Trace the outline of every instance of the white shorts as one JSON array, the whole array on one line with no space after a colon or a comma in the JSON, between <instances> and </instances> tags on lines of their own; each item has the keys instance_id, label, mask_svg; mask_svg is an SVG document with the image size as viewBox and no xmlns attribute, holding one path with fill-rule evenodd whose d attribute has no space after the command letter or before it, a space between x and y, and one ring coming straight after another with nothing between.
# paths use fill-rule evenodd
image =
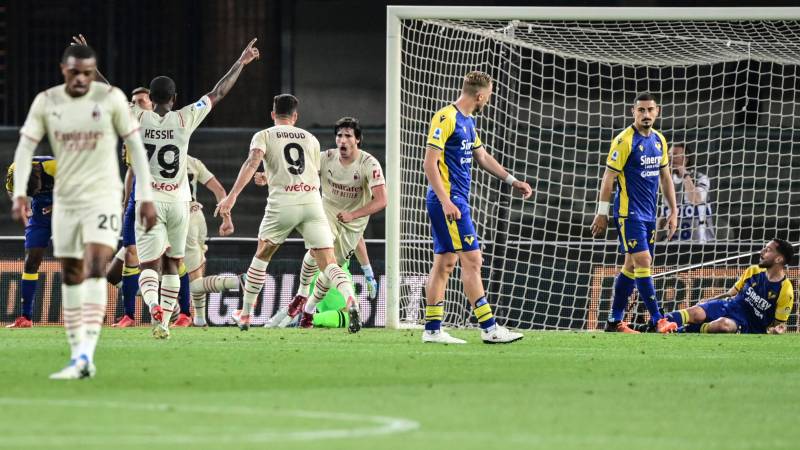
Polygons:
<instances>
[{"instance_id":1,"label":"white shorts","mask_svg":"<svg viewBox=\"0 0 800 450\"><path fill-rule=\"evenodd\" d=\"M207 250L206 239L207 241L207 226L202 207L198 205L191 206L189 220L189 224L185 252L184 263L188 272L192 272L200 268L205 261L205 253Z\"/></svg>"},{"instance_id":2,"label":"white shorts","mask_svg":"<svg viewBox=\"0 0 800 450\"><path fill-rule=\"evenodd\" d=\"M85 244L94 243L105 245L113 249L117 248L122 222L121 215L122 211L119 202L110 201L102 204L76 208L61 207L55 201L53 206L52 233L54 256L61 258L68 258L83 259Z\"/></svg>"},{"instance_id":3,"label":"white shorts","mask_svg":"<svg viewBox=\"0 0 800 450\"><path fill-rule=\"evenodd\" d=\"M186 241L188 231L189 215L189 202L154 202L156 211L156 224L150 231L146 232L139 219L140 202L136 202L136 215L137 219L135 227L136 243L139 261L143 263L154 261L160 258L165 253L170 258L183 258L185 253Z\"/></svg>"},{"instance_id":4,"label":"white shorts","mask_svg":"<svg viewBox=\"0 0 800 450\"><path fill-rule=\"evenodd\" d=\"M303 237L306 249L332 248L334 240L320 198L319 202L297 205L273 206L268 202L259 230L259 239L277 244L282 244L293 230L297 230Z\"/></svg>"},{"instance_id":5,"label":"white shorts","mask_svg":"<svg viewBox=\"0 0 800 450\"><path fill-rule=\"evenodd\" d=\"M350 228L348 225L341 222L334 216L330 213L326 211L327 220L329 221L330 227L334 237L334 252L337 262L340 266L352 257L356 247L359 241L362 237L366 227L366 224L362 227L355 229Z\"/></svg>"}]
</instances>

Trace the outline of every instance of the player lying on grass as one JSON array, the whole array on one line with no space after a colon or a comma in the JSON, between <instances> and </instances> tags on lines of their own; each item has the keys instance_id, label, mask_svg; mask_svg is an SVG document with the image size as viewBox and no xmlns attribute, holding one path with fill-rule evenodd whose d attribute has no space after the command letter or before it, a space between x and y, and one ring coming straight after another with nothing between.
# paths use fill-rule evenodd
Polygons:
<instances>
[{"instance_id":1,"label":"player lying on grass","mask_svg":"<svg viewBox=\"0 0 800 450\"><path fill-rule=\"evenodd\" d=\"M722 333L741 333L756 334L760 333L781 334L786 331L786 324L793 306L794 288L791 281L787 278L786 267L791 261L794 253L793 246L787 241L776 238L771 241L762 249L758 265L750 266L728 292L712 299L689 308L672 312L665 316L668 320L677 324L679 332Z\"/></svg>"}]
</instances>

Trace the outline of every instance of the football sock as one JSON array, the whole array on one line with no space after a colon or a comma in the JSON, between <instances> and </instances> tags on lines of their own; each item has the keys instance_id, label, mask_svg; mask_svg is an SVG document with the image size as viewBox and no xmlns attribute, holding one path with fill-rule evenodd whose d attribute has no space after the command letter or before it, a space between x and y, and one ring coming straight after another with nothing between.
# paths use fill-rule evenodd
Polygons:
<instances>
[{"instance_id":1,"label":"football sock","mask_svg":"<svg viewBox=\"0 0 800 450\"><path fill-rule=\"evenodd\" d=\"M313 293L306 303L304 308L304 312L310 314L315 314L316 310L316 305L326 296L329 289L330 282L326 274L323 272L318 275L314 288Z\"/></svg>"},{"instance_id":2,"label":"football sock","mask_svg":"<svg viewBox=\"0 0 800 450\"><path fill-rule=\"evenodd\" d=\"M82 317L84 336L80 344L79 355L85 355L91 363L92 362L102 326L104 316L107 302L107 282L105 278L87 278L83 283L84 288L82 306Z\"/></svg>"},{"instance_id":3,"label":"football sock","mask_svg":"<svg viewBox=\"0 0 800 450\"><path fill-rule=\"evenodd\" d=\"M633 292L636 285L635 274L623 269L617 276L615 280L613 298L611 312L611 319L616 322L621 321L624 317L625 311L627 307L629 298Z\"/></svg>"},{"instance_id":4,"label":"football sock","mask_svg":"<svg viewBox=\"0 0 800 450\"><path fill-rule=\"evenodd\" d=\"M425 331L432 332L439 331L441 327L441 323L443 319L444 309L444 300L439 300L436 304L432 305L426 305L425 314Z\"/></svg>"},{"instance_id":5,"label":"football sock","mask_svg":"<svg viewBox=\"0 0 800 450\"><path fill-rule=\"evenodd\" d=\"M652 277L650 268L635 268L634 270L636 286L640 296L643 300L647 309L650 314L652 323L656 323L662 316L658 306L658 301Z\"/></svg>"},{"instance_id":6,"label":"football sock","mask_svg":"<svg viewBox=\"0 0 800 450\"><path fill-rule=\"evenodd\" d=\"M325 268L324 273L330 282L329 284L329 288L334 288L339 291L348 303L352 299L353 304L358 308L359 307L358 302L355 296L353 288L346 274L342 268L333 262ZM324 298L324 294L320 298Z\"/></svg>"},{"instance_id":7,"label":"football sock","mask_svg":"<svg viewBox=\"0 0 800 450\"><path fill-rule=\"evenodd\" d=\"M32 320L33 307L35 298L36 286L37 288L39 273L27 273L23 272L21 280L22 314L27 320Z\"/></svg>"},{"instance_id":8,"label":"football sock","mask_svg":"<svg viewBox=\"0 0 800 450\"><path fill-rule=\"evenodd\" d=\"M176 274L162 275L160 291L160 302L163 310L162 325L168 326L173 313L177 313L178 301L178 297L180 289L180 277Z\"/></svg>"},{"instance_id":9,"label":"football sock","mask_svg":"<svg viewBox=\"0 0 800 450\"><path fill-rule=\"evenodd\" d=\"M62 283L63 312L64 322L68 342L71 352L71 359L75 359L80 355L79 348L81 342L84 336L82 314L82 300L84 293L84 288L83 283L74 285L67 285Z\"/></svg>"},{"instance_id":10,"label":"football sock","mask_svg":"<svg viewBox=\"0 0 800 450\"><path fill-rule=\"evenodd\" d=\"M190 292L193 294L203 294L215 292L217 293L229 290L237 289L239 286L239 278L232 275L210 275L212 276L201 277L190 282Z\"/></svg>"},{"instance_id":11,"label":"football sock","mask_svg":"<svg viewBox=\"0 0 800 450\"><path fill-rule=\"evenodd\" d=\"M179 312L187 315L191 315L190 306L190 299L189 276L184 263L181 263L178 274L180 284L178 301L179 303Z\"/></svg>"},{"instance_id":12,"label":"football sock","mask_svg":"<svg viewBox=\"0 0 800 450\"><path fill-rule=\"evenodd\" d=\"M247 316L251 315L266 278L266 270L268 265L268 261L264 261L254 256L252 260L247 273L244 290L243 301L242 316Z\"/></svg>"},{"instance_id":13,"label":"football sock","mask_svg":"<svg viewBox=\"0 0 800 450\"><path fill-rule=\"evenodd\" d=\"M314 327L333 328L346 328L349 324L349 315L342 311L336 310L330 310L332 311L318 312L315 314L312 322Z\"/></svg>"},{"instance_id":14,"label":"football sock","mask_svg":"<svg viewBox=\"0 0 800 450\"><path fill-rule=\"evenodd\" d=\"M140 269L137 267L124 266L122 276L122 290L124 314L133 319L135 314L136 295L139 289L138 283L140 274Z\"/></svg>"},{"instance_id":15,"label":"football sock","mask_svg":"<svg viewBox=\"0 0 800 450\"><path fill-rule=\"evenodd\" d=\"M683 310L674 311L665 315L668 320L676 323L678 327L680 327L687 323L689 319L689 312L685 309L681 309Z\"/></svg>"},{"instance_id":16,"label":"football sock","mask_svg":"<svg viewBox=\"0 0 800 450\"><path fill-rule=\"evenodd\" d=\"M493 331L496 327L496 322L492 313L492 310L485 297L480 297L475 303L475 308L473 312L479 323L480 328L484 331L489 332Z\"/></svg>"},{"instance_id":17,"label":"football sock","mask_svg":"<svg viewBox=\"0 0 800 450\"><path fill-rule=\"evenodd\" d=\"M194 309L194 317L204 319L206 318L206 307L207 297L205 293L192 293L192 302Z\"/></svg>"},{"instance_id":18,"label":"football sock","mask_svg":"<svg viewBox=\"0 0 800 450\"><path fill-rule=\"evenodd\" d=\"M151 269L146 269L141 271L138 281L139 286L143 300L148 307L151 308L158 304L159 300L159 278L157 272Z\"/></svg>"},{"instance_id":19,"label":"football sock","mask_svg":"<svg viewBox=\"0 0 800 450\"><path fill-rule=\"evenodd\" d=\"M312 283L314 275L319 271L318 266L315 259L310 252L306 252L303 259L299 282L299 286L297 294L307 297L309 296L310 287Z\"/></svg>"}]
</instances>

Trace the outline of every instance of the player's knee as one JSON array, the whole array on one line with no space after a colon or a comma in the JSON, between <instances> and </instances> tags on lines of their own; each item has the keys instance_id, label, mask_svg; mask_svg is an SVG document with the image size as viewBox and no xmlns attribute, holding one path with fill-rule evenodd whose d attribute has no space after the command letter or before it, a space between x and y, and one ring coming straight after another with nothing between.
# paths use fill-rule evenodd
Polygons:
<instances>
[{"instance_id":1,"label":"player's knee","mask_svg":"<svg viewBox=\"0 0 800 450\"><path fill-rule=\"evenodd\" d=\"M699 324L704 322L706 318L706 314L704 309L698 306L694 306L687 309L689 316L689 322L695 324Z\"/></svg>"},{"instance_id":2,"label":"player's knee","mask_svg":"<svg viewBox=\"0 0 800 450\"><path fill-rule=\"evenodd\" d=\"M633 255L632 261L634 268L650 268L652 263L652 259L649 252L641 252Z\"/></svg>"},{"instance_id":3,"label":"player's knee","mask_svg":"<svg viewBox=\"0 0 800 450\"><path fill-rule=\"evenodd\" d=\"M62 271L64 284L71 286L72 285L76 285L82 283L84 280L84 274L81 265L78 263L73 263L71 264L62 262Z\"/></svg>"}]
</instances>

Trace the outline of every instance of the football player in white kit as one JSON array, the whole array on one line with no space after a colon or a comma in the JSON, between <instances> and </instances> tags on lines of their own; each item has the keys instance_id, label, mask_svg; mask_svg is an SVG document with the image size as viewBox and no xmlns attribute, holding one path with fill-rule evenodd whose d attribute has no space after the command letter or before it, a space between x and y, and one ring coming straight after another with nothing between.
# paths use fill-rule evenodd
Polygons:
<instances>
[{"instance_id":1,"label":"football player in white kit","mask_svg":"<svg viewBox=\"0 0 800 450\"><path fill-rule=\"evenodd\" d=\"M154 337L164 339L169 338L169 320L176 308L180 285L178 270L185 253L191 195L187 176L188 144L192 133L209 113L215 103L219 102L233 87L244 67L259 57L259 50L253 46L257 40L253 38L230 69L217 83L213 90L194 103L178 110L173 110L177 95L174 81L164 76L155 77L150 83L150 97L155 109L151 111L143 110L134 106L132 111L141 124L141 134L148 156L158 223L149 232L140 226L136 228L136 241L141 270L139 285L143 299L148 306L152 317L157 322L153 329ZM163 270L159 292L159 269Z\"/></svg>"},{"instance_id":2,"label":"football player in white kit","mask_svg":"<svg viewBox=\"0 0 800 450\"><path fill-rule=\"evenodd\" d=\"M334 252L337 264L341 266L351 258L362 238L371 215L385 208L387 196L382 168L376 158L361 149L362 131L359 121L352 117L343 117L336 122L334 129L337 147L323 152L321 159L320 174L322 185L322 196L325 213L335 239ZM286 311L287 317L294 317L303 309L308 300L311 282L318 269L313 255L309 250L303 258L299 289ZM307 328L311 326L314 311L304 311L300 324ZM320 291L315 289L312 302L316 304L322 300L328 289Z\"/></svg>"},{"instance_id":3,"label":"football player in white kit","mask_svg":"<svg viewBox=\"0 0 800 450\"><path fill-rule=\"evenodd\" d=\"M266 270L269 260L292 231L296 229L303 237L307 249L313 250L318 267L323 268L314 289L325 290L334 285L345 297L350 317L350 332L357 332L361 328L357 302L348 278L342 269L336 264L333 250L334 240L322 204L319 173L321 155L319 141L308 131L296 127L298 99L290 94L281 94L274 98L271 116L276 126L257 132L252 138L248 159L244 162L234 185L227 196L218 205L216 213L230 214L239 194L252 178L263 160L269 187L269 194L264 216L259 230L257 251L248 269L243 293L243 308L237 321L241 330L249 329L252 312L266 277ZM310 300L305 307L316 308Z\"/></svg>"},{"instance_id":4,"label":"football player in white kit","mask_svg":"<svg viewBox=\"0 0 800 450\"><path fill-rule=\"evenodd\" d=\"M64 320L68 342L71 348L71 361L65 368L51 375L50 379L77 379L91 377L95 375L94 354L106 309L107 289L105 270L116 248L121 225L121 203L123 192L117 157L117 137L122 137L131 153L134 172L137 177L137 197L141 202L138 213L141 228L150 229L156 221L146 157L137 122L130 112L125 95L117 88L95 81L97 61L94 51L84 44L67 47L62 57L61 68L65 83L40 92L36 97L20 132L21 136L15 155L14 195L12 217L19 221L29 213L26 190L31 169L31 159L37 144L46 134L58 164L55 180L53 216L52 220L54 255L61 260L63 277L62 291Z\"/></svg>"}]
</instances>

